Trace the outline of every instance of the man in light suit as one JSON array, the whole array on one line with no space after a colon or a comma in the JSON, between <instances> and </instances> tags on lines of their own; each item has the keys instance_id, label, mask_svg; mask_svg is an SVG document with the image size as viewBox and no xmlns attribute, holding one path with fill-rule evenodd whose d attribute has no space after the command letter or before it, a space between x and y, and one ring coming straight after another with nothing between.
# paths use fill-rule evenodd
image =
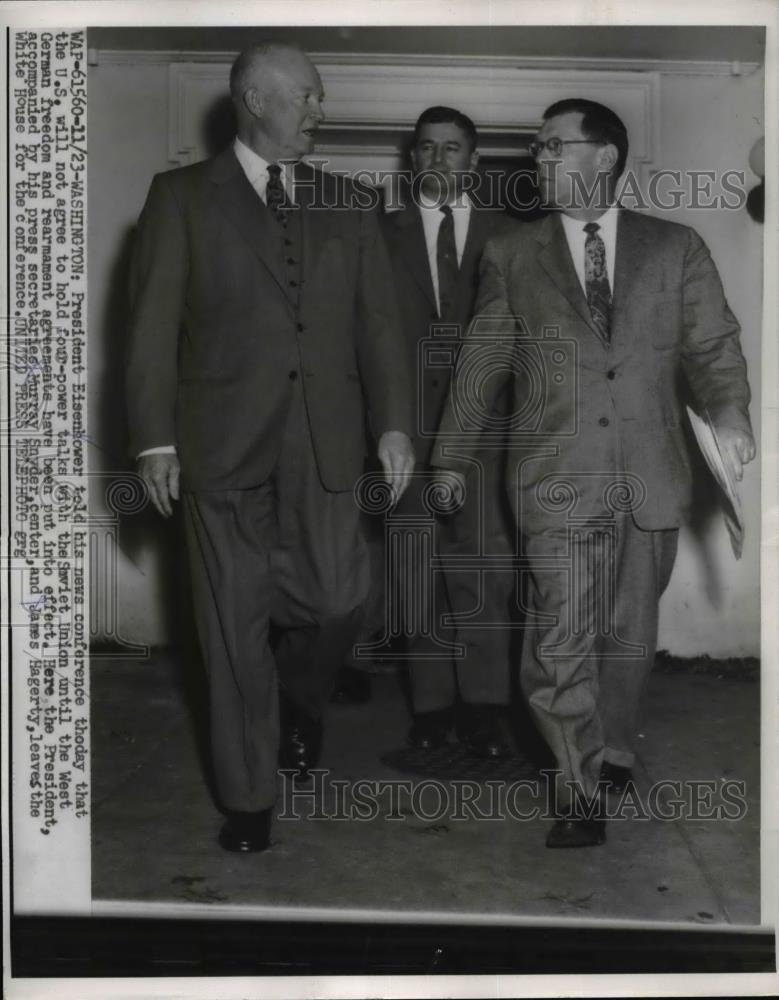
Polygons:
<instances>
[{"instance_id":1,"label":"man in light suit","mask_svg":"<svg viewBox=\"0 0 779 1000\"><path fill-rule=\"evenodd\" d=\"M546 842L549 847L589 846L605 840L605 823L587 812L587 802L596 800L600 783L616 788L627 784L634 759L633 743L640 695L654 660L658 602L673 569L678 530L691 501L691 470L683 434L679 381L684 378L699 410L709 415L736 478L755 453L748 412L749 392L737 323L726 302L718 273L703 241L692 228L619 208L614 199L616 182L624 167L629 141L623 124L611 110L595 102L573 99L550 106L533 148L544 201L560 210L514 234L491 242L484 253L475 321L460 356L463 372L498 339L513 346L512 500L528 568L528 625L522 652L521 683L532 712L558 763L557 818ZM475 401L458 368L442 425L436 463L457 473L475 430L490 426L491 397L502 379L486 379L486 399Z\"/></svg>"},{"instance_id":2,"label":"man in light suit","mask_svg":"<svg viewBox=\"0 0 779 1000\"><path fill-rule=\"evenodd\" d=\"M424 341L435 347L434 356L456 356L462 335L472 317L481 254L488 238L514 230L520 225L494 206L480 205L475 171L478 163L477 132L472 119L455 109L436 105L423 111L416 124L410 153L414 174L411 196L402 210L389 212L381 219L393 269L409 368L413 372L417 403L415 449L418 473L394 513L401 517L426 514L421 492L429 479L431 450L451 377L451 367L425 364ZM491 557L511 554L510 513L507 508L499 451L494 449L478 454L478 466L469 475L464 508L436 523L437 554L482 556L482 570L435 572L433 590L414 577L425 569L412 559L408 578L402 581L405 592L430 601L427 609L417 609L418 623L430 618L442 640L462 644L465 655L453 660L421 626L407 640L414 720L408 737L413 747L430 751L442 745L455 721L458 738L477 756L499 759L508 753L500 712L509 700L509 620L514 588L514 574L486 569ZM441 627L441 616L452 611L463 616L474 615L477 627L461 625L454 635ZM443 337L435 328L447 328Z\"/></svg>"},{"instance_id":3,"label":"man in light suit","mask_svg":"<svg viewBox=\"0 0 779 1000\"><path fill-rule=\"evenodd\" d=\"M375 212L358 207L353 186L301 163L323 119L321 80L305 53L283 43L267 43L240 54L229 79L239 127L236 143L215 159L155 176L140 220L133 259L127 390L133 447L154 504L167 517L181 490L197 624L209 680L213 766L220 803L228 815L218 840L227 851L259 851L268 846L279 746L279 690L282 697L282 763L305 775L319 754L322 715L335 671L353 639L370 577L352 489L365 460L365 400L386 478L400 493L413 463L409 390L388 261Z\"/></svg>"}]
</instances>

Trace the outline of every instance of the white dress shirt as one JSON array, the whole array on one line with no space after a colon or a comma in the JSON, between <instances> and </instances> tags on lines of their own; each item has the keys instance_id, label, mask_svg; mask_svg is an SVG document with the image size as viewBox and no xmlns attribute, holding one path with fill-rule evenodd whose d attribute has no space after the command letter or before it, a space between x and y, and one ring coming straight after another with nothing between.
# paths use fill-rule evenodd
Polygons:
<instances>
[{"instance_id":1,"label":"white dress shirt","mask_svg":"<svg viewBox=\"0 0 779 1000\"><path fill-rule=\"evenodd\" d=\"M437 308L440 315L440 302L438 282L437 251L438 234L444 216L437 204L427 201L422 195L419 206L423 225L430 270ZM461 264L466 241L472 205L469 196L465 195L451 204L458 266Z\"/></svg>"},{"instance_id":2,"label":"white dress shirt","mask_svg":"<svg viewBox=\"0 0 779 1000\"><path fill-rule=\"evenodd\" d=\"M234 152L247 178L262 201L267 205L266 190L269 177L268 170L270 163L256 153L237 138L234 141ZM288 198L292 199L291 190L293 182L291 171L293 165L289 163L280 163L281 170L280 178Z\"/></svg>"},{"instance_id":3,"label":"white dress shirt","mask_svg":"<svg viewBox=\"0 0 779 1000\"><path fill-rule=\"evenodd\" d=\"M587 236L584 227L587 223L573 219L565 214L561 213L562 224L577 274L582 288L586 296L585 271L585 243ZM618 214L618 207L616 204L609 207L598 219L594 220L599 226L598 234L603 239L606 256L606 264L610 287L613 296L614 284L616 241Z\"/></svg>"},{"instance_id":4,"label":"white dress shirt","mask_svg":"<svg viewBox=\"0 0 779 1000\"><path fill-rule=\"evenodd\" d=\"M268 180L268 169L269 163L242 142L236 137L233 148L237 159L250 183L262 201L266 204L266 191ZM290 189L293 183L290 164L279 164L281 168L280 178L288 197L291 198ZM157 454L176 454L176 449L174 445L163 445L141 451L136 458L148 455Z\"/></svg>"}]
</instances>

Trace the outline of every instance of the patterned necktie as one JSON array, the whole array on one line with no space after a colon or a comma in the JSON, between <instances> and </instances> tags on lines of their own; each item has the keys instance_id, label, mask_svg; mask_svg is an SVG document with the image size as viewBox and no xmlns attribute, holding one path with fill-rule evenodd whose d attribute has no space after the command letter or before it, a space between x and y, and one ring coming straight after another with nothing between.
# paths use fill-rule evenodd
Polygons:
<instances>
[{"instance_id":1,"label":"patterned necktie","mask_svg":"<svg viewBox=\"0 0 779 1000\"><path fill-rule=\"evenodd\" d=\"M438 275L439 311L440 318L444 320L450 318L457 285L459 272L455 239L453 213L450 205L443 205L440 209L443 215L437 238L437 261Z\"/></svg>"},{"instance_id":2,"label":"patterned necktie","mask_svg":"<svg viewBox=\"0 0 779 1000\"><path fill-rule=\"evenodd\" d=\"M284 228L286 228L289 205L281 178L281 167L277 164L270 164L267 169L268 173L268 179L266 187L266 203L277 222Z\"/></svg>"},{"instance_id":3,"label":"patterned necktie","mask_svg":"<svg viewBox=\"0 0 779 1000\"><path fill-rule=\"evenodd\" d=\"M587 235L585 242L585 282L587 302L594 324L605 341L610 342L610 331L612 298L607 269L605 244L598 232L600 226L592 221L584 226L584 230Z\"/></svg>"}]
</instances>

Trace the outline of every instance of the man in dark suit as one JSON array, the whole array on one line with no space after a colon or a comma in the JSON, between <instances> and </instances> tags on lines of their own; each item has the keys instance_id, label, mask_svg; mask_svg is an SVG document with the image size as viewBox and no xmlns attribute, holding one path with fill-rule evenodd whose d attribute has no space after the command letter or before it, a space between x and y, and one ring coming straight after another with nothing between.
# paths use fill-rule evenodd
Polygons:
<instances>
[{"instance_id":1,"label":"man in dark suit","mask_svg":"<svg viewBox=\"0 0 779 1000\"><path fill-rule=\"evenodd\" d=\"M140 219L133 262L127 389L133 446L154 505L168 517L181 487L197 625L209 679L213 765L218 793L227 816L219 841L226 850L257 851L267 847L279 749L279 683L282 695L282 763L304 774L318 757L322 715L335 671L353 639L370 576L352 489L365 461L364 397L385 476L400 494L413 463L409 390L388 261L375 213L356 207L352 186L302 164L322 120L322 81L306 55L288 44L268 43L240 54L229 79L239 127L236 143L215 159L155 176Z\"/></svg>"},{"instance_id":2,"label":"man in dark suit","mask_svg":"<svg viewBox=\"0 0 779 1000\"><path fill-rule=\"evenodd\" d=\"M624 168L629 143L624 125L611 110L593 102L574 99L550 106L533 148L544 200L559 211L487 246L484 254L476 313L442 422L436 464L460 473L460 456L475 447L472 436L490 425L492 399L508 368L483 381L484 399L476 402L462 375L500 342L514 350L509 380L514 394L511 440L512 500L528 569L528 623L522 654L521 683L535 718L558 762L557 819L546 842L550 848L601 844L606 837L602 818L587 815L587 800L596 800L600 786L621 787L630 781L639 698L655 657L658 603L673 568L679 527L691 502L691 469L685 443L679 381L684 378L699 410L708 414L736 479L755 453L748 412L749 390L737 323L726 302L717 270L702 239L691 228L620 208L615 199L616 182Z\"/></svg>"},{"instance_id":3,"label":"man in dark suit","mask_svg":"<svg viewBox=\"0 0 779 1000\"><path fill-rule=\"evenodd\" d=\"M420 559L410 559L402 585L407 599L414 594L429 607L416 609L418 630L409 629L407 648L414 718L409 737L412 745L427 751L443 745L455 720L458 737L475 754L490 758L504 757L508 749L500 726L500 710L509 699L509 639L510 605L515 585L512 572L489 570L490 557L511 554L500 456L495 449L480 453L469 477L463 509L436 523L437 552L444 556L482 556L481 568L434 573L434 588L427 587ZM424 515L423 492L430 479L430 451L443 407L460 338L472 316L480 258L487 239L519 225L493 206L480 206L468 195L478 160L476 128L470 118L455 109L437 106L423 112L416 123L411 150L414 181L409 202L401 211L387 212L382 221L393 269L408 362L414 378L417 401L416 453L418 473L394 513L400 517ZM453 612L474 618L470 624L461 624L454 634L441 626L441 616ZM454 658L436 639L460 644L465 655ZM427 363L426 341L434 358L449 358L441 365ZM423 624L432 621L432 634Z\"/></svg>"}]
</instances>

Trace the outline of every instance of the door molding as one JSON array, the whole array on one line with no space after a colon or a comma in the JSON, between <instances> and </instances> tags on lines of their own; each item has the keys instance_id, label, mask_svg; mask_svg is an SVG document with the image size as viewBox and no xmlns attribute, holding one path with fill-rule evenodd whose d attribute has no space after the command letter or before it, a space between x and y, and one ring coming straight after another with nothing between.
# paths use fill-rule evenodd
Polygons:
<instances>
[{"instance_id":1,"label":"door molding","mask_svg":"<svg viewBox=\"0 0 779 1000\"><path fill-rule=\"evenodd\" d=\"M556 70L519 67L506 61L481 58L449 60L409 60L393 63L367 56L350 60L313 54L325 87L327 120L320 130L317 155L331 155L339 160L338 168L394 154L387 137L409 132L420 112L435 103L457 107L472 117L488 141L482 148L486 155L511 150L511 137L517 136L516 152L522 150L522 133L526 136L540 126L543 110L556 100L577 95L609 104L624 120L630 136L630 165L641 174L660 160L659 123L660 73L616 70ZM187 164L203 158L202 120L209 109L226 96L230 61L172 62L169 67L168 158L172 164Z\"/></svg>"}]
</instances>

